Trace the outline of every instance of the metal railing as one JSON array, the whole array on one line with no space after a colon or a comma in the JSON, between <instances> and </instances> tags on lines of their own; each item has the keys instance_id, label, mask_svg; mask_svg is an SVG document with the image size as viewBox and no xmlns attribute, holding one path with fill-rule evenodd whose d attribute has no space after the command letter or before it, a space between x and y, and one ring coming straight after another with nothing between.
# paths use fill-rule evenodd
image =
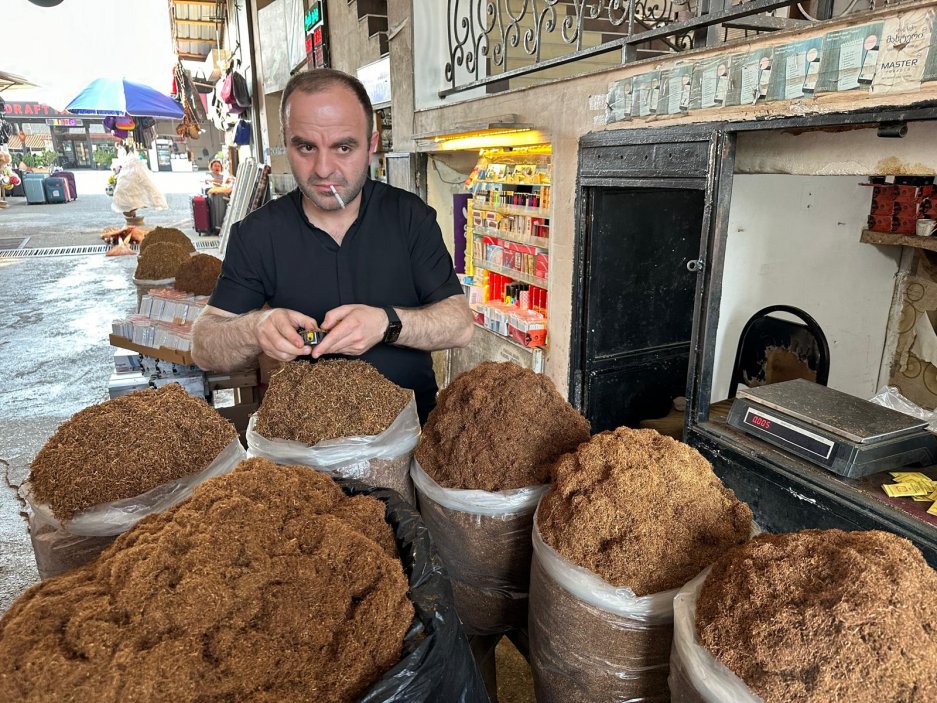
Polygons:
<instances>
[{"instance_id":1,"label":"metal railing","mask_svg":"<svg viewBox=\"0 0 937 703\"><path fill-rule=\"evenodd\" d=\"M676 53L705 46L713 46L752 32L757 33L809 26L817 22L900 4L902 0L744 0L735 3L731 0L448 0L447 15L448 57L444 74L448 87L438 92L441 97L481 87L504 89L507 81L620 51L621 65L648 56ZM790 7L789 17L775 17L774 11Z\"/></svg>"}]
</instances>

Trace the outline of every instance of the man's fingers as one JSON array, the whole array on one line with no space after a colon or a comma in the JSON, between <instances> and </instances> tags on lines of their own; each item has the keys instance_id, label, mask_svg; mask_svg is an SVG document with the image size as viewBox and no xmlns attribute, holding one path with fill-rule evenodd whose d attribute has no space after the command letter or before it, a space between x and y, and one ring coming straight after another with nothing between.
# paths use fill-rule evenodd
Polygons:
<instances>
[{"instance_id":1,"label":"man's fingers","mask_svg":"<svg viewBox=\"0 0 937 703\"><path fill-rule=\"evenodd\" d=\"M354 308L352 305L342 305L327 312L322 322L321 329L330 331L340 322L347 317Z\"/></svg>"}]
</instances>

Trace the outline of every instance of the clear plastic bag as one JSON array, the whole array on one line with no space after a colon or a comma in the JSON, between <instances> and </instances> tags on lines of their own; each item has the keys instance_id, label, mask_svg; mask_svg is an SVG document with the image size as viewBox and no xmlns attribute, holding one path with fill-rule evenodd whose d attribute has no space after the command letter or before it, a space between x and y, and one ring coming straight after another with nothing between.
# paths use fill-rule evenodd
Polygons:
<instances>
[{"instance_id":1,"label":"clear plastic bag","mask_svg":"<svg viewBox=\"0 0 937 703\"><path fill-rule=\"evenodd\" d=\"M64 522L57 519L49 506L36 500L27 481L22 488L25 499L30 503L29 529L40 578L48 578L91 561L119 535L127 531L143 518L163 511L188 498L197 486L206 480L229 472L246 457L246 451L236 438L220 452L213 462L201 472L184 476L176 480L162 484L136 496L90 507Z\"/></svg>"},{"instance_id":2,"label":"clear plastic bag","mask_svg":"<svg viewBox=\"0 0 937 703\"><path fill-rule=\"evenodd\" d=\"M763 699L756 695L728 668L712 656L698 641L695 628L696 604L703 585L711 569L708 568L679 591L674 600L674 636L671 657L669 682L673 703L723 703L727 701L734 703L763 703Z\"/></svg>"},{"instance_id":3,"label":"clear plastic bag","mask_svg":"<svg viewBox=\"0 0 937 703\"><path fill-rule=\"evenodd\" d=\"M418 494L421 513L443 560L448 567L458 612L468 635L491 635L526 626L531 557L532 553L531 536L534 512L540 498L549 487L544 485L499 492L445 488L438 485L414 459L410 473Z\"/></svg>"},{"instance_id":4,"label":"clear plastic bag","mask_svg":"<svg viewBox=\"0 0 937 703\"><path fill-rule=\"evenodd\" d=\"M876 395L871 398L870 402L929 422L927 428L931 432L937 433L937 411L931 411L916 404L901 394L898 388L893 386L883 386Z\"/></svg>"},{"instance_id":5,"label":"clear plastic bag","mask_svg":"<svg viewBox=\"0 0 937 703\"><path fill-rule=\"evenodd\" d=\"M637 703L665 703L670 700L667 683L673 626L673 599L678 589L637 597L631 589L613 587L593 573L570 562L543 541L534 517L533 556L530 587L529 627L531 663L538 703L587 703L595 700Z\"/></svg>"},{"instance_id":6,"label":"clear plastic bag","mask_svg":"<svg viewBox=\"0 0 937 703\"><path fill-rule=\"evenodd\" d=\"M419 440L421 431L415 398L412 394L410 401L385 431L376 435L347 437L323 441L311 446L298 441L266 438L255 431L256 415L250 417L246 434L249 455L266 458L279 464L307 466L337 477L359 480L368 485L386 487L395 490L414 506L415 502L410 474L410 465L413 451Z\"/></svg>"}]
</instances>

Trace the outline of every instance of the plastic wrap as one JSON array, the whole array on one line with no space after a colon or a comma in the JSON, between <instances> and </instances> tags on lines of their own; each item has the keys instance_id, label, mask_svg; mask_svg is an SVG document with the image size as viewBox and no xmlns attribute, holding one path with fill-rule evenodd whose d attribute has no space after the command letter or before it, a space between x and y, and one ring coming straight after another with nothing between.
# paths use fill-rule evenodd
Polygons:
<instances>
[{"instance_id":1,"label":"plastic wrap","mask_svg":"<svg viewBox=\"0 0 937 703\"><path fill-rule=\"evenodd\" d=\"M664 703L670 700L667 683L673 627L673 599L678 589L637 597L630 589L613 587L593 573L570 562L543 541L534 518L533 557L530 587L529 629L531 661L538 703L589 703L595 701L614 701L618 703Z\"/></svg>"},{"instance_id":2,"label":"plastic wrap","mask_svg":"<svg viewBox=\"0 0 937 703\"><path fill-rule=\"evenodd\" d=\"M763 703L763 699L751 692L745 683L701 646L696 635L696 604L703 585L710 569L708 568L679 591L674 600L674 636L671 657L671 668L669 682L673 703Z\"/></svg>"},{"instance_id":3,"label":"plastic wrap","mask_svg":"<svg viewBox=\"0 0 937 703\"><path fill-rule=\"evenodd\" d=\"M30 535L40 576L43 580L91 561L119 535L127 531L144 517L164 511L189 497L197 486L207 479L230 472L247 454L237 438L223 449L211 464L203 470L157 486L136 496L93 506L76 514L70 519L64 522L57 519L49 506L36 500L32 494L28 480L23 487L23 493L31 508L29 519Z\"/></svg>"},{"instance_id":4,"label":"plastic wrap","mask_svg":"<svg viewBox=\"0 0 937 703\"><path fill-rule=\"evenodd\" d=\"M401 660L387 672L359 699L359 703L487 703L489 699L455 610L448 576L427 529L416 510L392 491L349 480L338 481L348 495L369 494L385 503L385 517L394 530L397 548L409 583L409 597L415 609L414 620L406 635Z\"/></svg>"},{"instance_id":5,"label":"plastic wrap","mask_svg":"<svg viewBox=\"0 0 937 703\"><path fill-rule=\"evenodd\" d=\"M413 450L418 443L421 431L415 398L412 394L410 401L385 431L377 435L348 437L323 441L311 446L298 441L266 438L255 431L256 415L250 417L246 434L249 455L266 458L278 464L307 466L339 478L355 479L369 485L387 487L397 491L414 506L413 484L410 479L410 466Z\"/></svg>"},{"instance_id":6,"label":"plastic wrap","mask_svg":"<svg viewBox=\"0 0 937 703\"><path fill-rule=\"evenodd\" d=\"M544 485L499 492L445 488L438 485L414 459L411 475L419 497L421 514L449 571L457 609L468 635L493 635L526 625L532 547L530 538L536 506L548 487Z\"/></svg>"},{"instance_id":7,"label":"plastic wrap","mask_svg":"<svg viewBox=\"0 0 937 703\"><path fill-rule=\"evenodd\" d=\"M928 422L927 428L930 432L937 433L937 412L929 410L918 405L901 394L898 388L891 386L884 386L869 401L882 406Z\"/></svg>"}]
</instances>

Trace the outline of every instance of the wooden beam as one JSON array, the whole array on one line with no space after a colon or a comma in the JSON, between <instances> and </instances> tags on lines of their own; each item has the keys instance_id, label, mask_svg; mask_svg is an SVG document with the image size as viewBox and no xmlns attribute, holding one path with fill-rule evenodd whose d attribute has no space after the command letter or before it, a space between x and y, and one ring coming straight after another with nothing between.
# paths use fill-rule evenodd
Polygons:
<instances>
[{"instance_id":1,"label":"wooden beam","mask_svg":"<svg viewBox=\"0 0 937 703\"><path fill-rule=\"evenodd\" d=\"M176 52L179 59L199 61L204 61L209 54L202 54L186 52Z\"/></svg>"}]
</instances>

